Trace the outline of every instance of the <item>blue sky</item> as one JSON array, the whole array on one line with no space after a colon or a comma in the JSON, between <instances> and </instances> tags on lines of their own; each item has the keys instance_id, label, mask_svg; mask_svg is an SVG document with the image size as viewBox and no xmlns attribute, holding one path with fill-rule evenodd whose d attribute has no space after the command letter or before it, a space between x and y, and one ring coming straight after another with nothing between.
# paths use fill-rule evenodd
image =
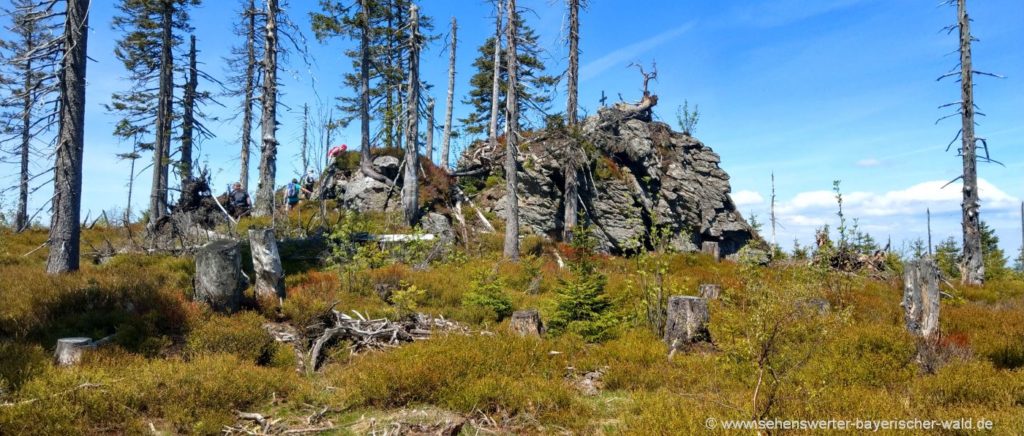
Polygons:
<instances>
[{"instance_id":1,"label":"blue sky","mask_svg":"<svg viewBox=\"0 0 1024 436\"><path fill-rule=\"evenodd\" d=\"M695 135L721 155L723 168L731 175L734 198L743 212L767 222L771 172L775 172L781 246L789 248L794 238L809 244L816 226L836 223L832 180L842 180L847 218L859 218L860 226L882 241L891 236L895 247L925 234L925 208L931 208L934 240L959 235L959 186L939 187L959 174L960 158L943 150L958 128L958 118L934 124L944 113L936 107L960 97L956 82L934 80L956 64L956 37L938 31L954 21L954 8L938 6L939 0L770 0L721 2L592 0L581 18L581 103L585 112L595 113L602 90L612 99L637 99L641 84L637 70L625 68L631 62L657 62L659 77L651 89L661 97L655 115L674 126L676 108L685 99L700 106L701 118ZM973 57L977 68L1006 75L1006 80L978 79L975 100L988 116L980 119L979 136L987 137L993 156L1007 165L980 164L982 218L996 229L1006 252L1020 250L1020 202L1024 195L1024 62L1019 45L1024 39L1024 1L994 0L969 3L976 38ZM111 136L114 118L102 109L112 92L124 90L126 73L112 54L117 35L110 27L114 1L96 0L92 8L88 76L83 214L123 206L128 175L127 163L113 157L129 148ZM309 103L314 112L325 111L334 96L352 92L339 84L350 63L340 53L352 43L339 39L320 45L309 32L308 13L319 5L315 0L291 0L288 14L307 35L312 66L293 56L285 76L278 137L283 140L278 182L296 174L302 103ZM457 102L466 94L476 48L493 32L490 3L474 0L423 0L420 11L433 17L437 34L446 34L451 15L460 21L455 118L468 109ZM192 12L203 63L210 73L223 77L223 58L237 39L229 32L237 1L209 1ZM566 67L563 2L552 0L520 0L520 6L532 10L523 16L539 32L547 66L556 75ZM237 120L212 124L217 137L202 143L202 158L213 169L215 186L225 185L238 176ZM438 121L443 114L447 61L446 47L441 39L427 48L422 59L422 77L434 85ZM150 175L146 172L139 176L133 203L145 205ZM0 165L0 186L14 184L16 166ZM355 126L341 133L336 142L358 143ZM229 117L236 102L222 100L229 108L213 111ZM553 105L556 110L564 106L562 93Z\"/></svg>"}]
</instances>

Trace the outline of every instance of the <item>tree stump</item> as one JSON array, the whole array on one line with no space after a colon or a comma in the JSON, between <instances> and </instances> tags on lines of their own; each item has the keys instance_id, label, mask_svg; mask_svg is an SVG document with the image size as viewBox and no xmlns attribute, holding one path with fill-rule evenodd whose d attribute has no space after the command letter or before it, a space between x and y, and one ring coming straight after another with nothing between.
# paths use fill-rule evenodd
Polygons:
<instances>
[{"instance_id":1,"label":"tree stump","mask_svg":"<svg viewBox=\"0 0 1024 436\"><path fill-rule=\"evenodd\" d=\"M279 300L285 298L284 274L274 230L269 229L249 229L248 234L251 248L255 277L255 294L259 300L274 298Z\"/></svg>"},{"instance_id":2,"label":"tree stump","mask_svg":"<svg viewBox=\"0 0 1024 436\"><path fill-rule=\"evenodd\" d=\"M538 310L534 309L529 310L515 311L512 316L510 323L511 330L521 336L539 336L543 333L544 329Z\"/></svg>"},{"instance_id":3,"label":"tree stump","mask_svg":"<svg viewBox=\"0 0 1024 436\"><path fill-rule=\"evenodd\" d=\"M936 337L939 329L939 310L940 306L939 279L939 271L933 259L927 257L906 263L904 277L904 293L901 305L904 310L906 328L912 334L923 339L931 339Z\"/></svg>"},{"instance_id":4,"label":"tree stump","mask_svg":"<svg viewBox=\"0 0 1024 436\"><path fill-rule=\"evenodd\" d=\"M74 365L80 362L83 351L87 348L91 348L92 344L91 338L83 337L71 337L58 339L54 354L54 359L57 366L69 366Z\"/></svg>"},{"instance_id":5,"label":"tree stump","mask_svg":"<svg viewBox=\"0 0 1024 436\"><path fill-rule=\"evenodd\" d=\"M241 256L238 242L230 240L215 240L201 247L196 255L196 267L194 283L194 301L204 301L216 310L221 311L233 312L238 310L244 290L248 287L249 281L241 268Z\"/></svg>"},{"instance_id":6,"label":"tree stump","mask_svg":"<svg viewBox=\"0 0 1024 436\"><path fill-rule=\"evenodd\" d=\"M716 284L699 284L699 296L704 299L709 300L718 299L721 294L721 286Z\"/></svg>"},{"instance_id":7,"label":"tree stump","mask_svg":"<svg viewBox=\"0 0 1024 436\"><path fill-rule=\"evenodd\" d=\"M719 245L717 241L702 241L701 252L712 256L716 260L720 260L720 252Z\"/></svg>"},{"instance_id":8,"label":"tree stump","mask_svg":"<svg viewBox=\"0 0 1024 436\"><path fill-rule=\"evenodd\" d=\"M707 300L703 298L690 296L671 296L668 301L668 306L664 340L669 346L672 352L689 347L691 345L702 342L710 342L711 338L707 326L709 315Z\"/></svg>"}]
</instances>

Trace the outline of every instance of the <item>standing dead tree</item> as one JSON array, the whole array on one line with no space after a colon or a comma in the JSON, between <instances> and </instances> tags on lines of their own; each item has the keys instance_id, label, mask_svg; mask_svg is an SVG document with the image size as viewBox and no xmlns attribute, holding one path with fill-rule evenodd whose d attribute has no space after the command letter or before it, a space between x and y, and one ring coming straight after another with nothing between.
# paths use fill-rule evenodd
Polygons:
<instances>
[{"instance_id":1,"label":"standing dead tree","mask_svg":"<svg viewBox=\"0 0 1024 436\"><path fill-rule=\"evenodd\" d=\"M567 5L569 12L568 38L569 46L569 66L567 72L567 106L566 113L568 126L576 135L578 125L578 80L579 58L579 12L583 2L579 0L567 0ZM571 242L574 227L577 225L579 201L578 186L579 166L583 164L575 159L567 159L565 166L563 197L563 228L562 239L566 242Z\"/></svg>"},{"instance_id":2,"label":"standing dead tree","mask_svg":"<svg viewBox=\"0 0 1024 436\"><path fill-rule=\"evenodd\" d=\"M410 7L409 38L408 81L407 126L406 131L405 168L401 198L406 223L411 226L415 224L419 216L418 193L418 171L419 167L418 156L418 117L420 84L419 79L419 57L421 42L421 36L419 32L419 14L417 5L413 4Z\"/></svg>"},{"instance_id":3,"label":"standing dead tree","mask_svg":"<svg viewBox=\"0 0 1024 436\"><path fill-rule=\"evenodd\" d=\"M637 67L643 78L643 89L642 98L640 102L636 104L635 111L640 112L647 111L658 103L658 96L650 93L649 88L649 82L653 80L657 81L658 72L657 71L656 63L652 62L651 72L646 71L643 66L637 63L632 63L628 65L631 67Z\"/></svg>"},{"instance_id":4,"label":"standing dead tree","mask_svg":"<svg viewBox=\"0 0 1024 436\"><path fill-rule=\"evenodd\" d=\"M58 87L59 54L61 47L58 43L59 23L43 19L48 13L45 5L37 0L15 0L11 8L4 11L12 22L7 30L16 38L8 41L0 40L0 64L8 69L6 79L0 70L0 150L1 154L15 156L19 162L18 198L14 222L14 230L20 232L29 226L28 202L31 181L34 177L30 170L30 160L32 155L42 152L41 145L49 143L57 115L55 111Z\"/></svg>"},{"instance_id":5,"label":"standing dead tree","mask_svg":"<svg viewBox=\"0 0 1024 436\"><path fill-rule=\"evenodd\" d=\"M277 24L280 11L278 0L267 0L266 9L265 40L263 67L264 77L263 85L261 127L262 135L261 158L259 168L259 181L254 210L254 216L269 216L273 214L273 209L275 192L276 162L278 142L276 138L277 118L276 110L277 105L278 39L278 28Z\"/></svg>"},{"instance_id":6,"label":"standing dead tree","mask_svg":"<svg viewBox=\"0 0 1024 436\"><path fill-rule=\"evenodd\" d=\"M985 279L980 224L980 206L977 179L977 143L981 142L984 155L981 159L986 162L997 162L990 158L986 140L975 136L975 114L985 116L978 111L973 96L973 79L975 75L1000 76L973 69L971 49L971 43L975 39L970 31L970 20L966 6L966 0L947 0L945 4L957 6L957 23L946 27L947 34L957 30L959 34L959 45L958 50L960 55L958 67L940 76L937 80L959 76L961 87L961 97L959 101L940 106L940 108L959 107L955 113L942 117L939 121L959 114L961 118L961 128L947 147L947 152L957 138L961 139L961 146L958 151L963 163L963 172L959 179L963 180L962 221L963 243L963 254L960 266L962 283L972 285L981 285Z\"/></svg>"},{"instance_id":7,"label":"standing dead tree","mask_svg":"<svg viewBox=\"0 0 1024 436\"><path fill-rule=\"evenodd\" d=\"M433 138L435 126L434 117L435 101L433 97L429 97L427 102L426 109L427 112L426 117L426 121L427 127L425 133L424 153L428 160L433 161Z\"/></svg>"},{"instance_id":8,"label":"standing dead tree","mask_svg":"<svg viewBox=\"0 0 1024 436\"><path fill-rule=\"evenodd\" d=\"M449 60L448 83L447 100L440 163L441 168L448 171L449 167L450 142L452 131L452 123L454 99L455 79L455 70L457 39L457 22L454 16L451 19L451 28L449 45L450 53Z\"/></svg>"},{"instance_id":9,"label":"standing dead tree","mask_svg":"<svg viewBox=\"0 0 1024 436\"><path fill-rule=\"evenodd\" d=\"M517 159L518 145L518 122L519 110L517 98L518 91L517 40L517 34L515 22L518 18L515 0L508 0L507 55L508 76L506 106L506 146L504 167L506 179L506 224L503 253L505 258L515 261L519 259L519 220Z\"/></svg>"},{"instance_id":10,"label":"standing dead tree","mask_svg":"<svg viewBox=\"0 0 1024 436\"><path fill-rule=\"evenodd\" d=\"M492 91L490 117L488 132L488 138L492 150L496 149L497 145L497 134L500 87L501 51L502 25L503 20L502 13L502 0L494 0L496 13L495 24L494 51L493 56ZM511 24L512 18L512 13L510 13L509 21ZM515 68L511 68L510 71L515 70Z\"/></svg>"},{"instance_id":11,"label":"standing dead tree","mask_svg":"<svg viewBox=\"0 0 1024 436\"><path fill-rule=\"evenodd\" d=\"M233 97L242 97L241 108L242 123L240 141L240 170L239 181L242 185L243 190L248 191L253 122L254 106L256 102L255 91L262 86L259 80L259 73L260 66L257 61L256 54L262 47L262 40L257 38L257 28L261 23L262 13L256 8L255 0L242 0L243 10L239 13L240 21L236 23L234 32L238 36L244 38L244 46L232 48L231 58L225 60L232 73L228 83L235 84L227 93Z\"/></svg>"},{"instance_id":12,"label":"standing dead tree","mask_svg":"<svg viewBox=\"0 0 1024 436\"><path fill-rule=\"evenodd\" d=\"M53 274L79 270L81 188L82 184L82 160L84 141L85 97L87 54L88 12L89 0L68 0L65 15L65 24L63 36L63 52L60 76L59 132L56 152L53 208L49 235L50 249L47 264L47 272Z\"/></svg>"}]
</instances>

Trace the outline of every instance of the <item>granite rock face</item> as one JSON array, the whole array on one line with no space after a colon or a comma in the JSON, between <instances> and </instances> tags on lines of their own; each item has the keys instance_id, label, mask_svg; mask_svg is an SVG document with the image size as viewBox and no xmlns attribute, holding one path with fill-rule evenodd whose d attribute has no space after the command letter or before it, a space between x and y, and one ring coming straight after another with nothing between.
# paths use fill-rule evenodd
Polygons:
<instances>
[{"instance_id":1,"label":"granite rock face","mask_svg":"<svg viewBox=\"0 0 1024 436\"><path fill-rule=\"evenodd\" d=\"M673 131L667 124L652 121L650 112L630 110L629 104L602 108L582 123L576 132L557 127L526 133L518 154L520 223L527 232L558 238L564 227L564 195L566 171L577 167L580 221L591 225L603 251L619 253L665 245L680 251L698 251L704 241L717 241L722 256L732 256L755 237L754 231L739 213L730 197L729 175L719 167L720 157L696 138ZM462 175L459 181L472 200L483 212L502 218L506 207L505 182L494 183L503 177L503 138L493 150L486 141L478 141L464 152L454 173ZM336 190L346 206L361 211L397 210L399 190L363 176L356 171L335 181ZM373 161L376 169L383 174L397 176L398 158L378 158ZM439 217L429 216L428 223L441 223ZM454 217L448 216L448 223L458 222ZM424 218L432 208L425 205ZM439 208L451 215L450 207ZM395 181L401 185L400 175Z\"/></svg>"},{"instance_id":2,"label":"granite rock face","mask_svg":"<svg viewBox=\"0 0 1024 436\"><path fill-rule=\"evenodd\" d=\"M637 112L618 106L603 109L584 121L576 135L557 128L534 133L520 150L519 191L520 223L534 233L556 236L562 232L564 175L569 162L577 162L581 219L591 224L604 251L619 253L666 244L678 251L698 251L703 241L718 241L722 256L734 255L755 236L753 230L736 209L730 195L729 175L719 167L720 157L696 138L672 131L665 123L650 121L649 113ZM460 168L468 169L484 167L492 174L500 176L503 150L488 150L486 144L479 143L467 151L460 162ZM500 216L505 212L505 184L500 183L481 191L480 204Z\"/></svg>"}]
</instances>

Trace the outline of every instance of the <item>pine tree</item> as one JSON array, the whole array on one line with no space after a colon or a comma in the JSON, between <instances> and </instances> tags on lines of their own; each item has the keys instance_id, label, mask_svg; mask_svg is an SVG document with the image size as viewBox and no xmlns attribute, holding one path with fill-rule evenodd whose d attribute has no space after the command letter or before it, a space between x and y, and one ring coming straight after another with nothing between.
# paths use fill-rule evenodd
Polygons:
<instances>
[{"instance_id":1,"label":"pine tree","mask_svg":"<svg viewBox=\"0 0 1024 436\"><path fill-rule=\"evenodd\" d=\"M233 97L241 99L240 107L242 120L240 139L240 171L239 180L243 190L248 191L249 181L250 158L252 146L253 115L256 102L256 90L262 87L261 78L259 74L260 66L256 58L257 53L263 51L263 39L258 37L259 31L264 24L263 15L256 7L255 0L242 0L242 9L238 15L239 19L234 28L235 35L243 39L244 43L233 48L230 57L225 60L230 73L228 83L227 95Z\"/></svg>"},{"instance_id":2,"label":"pine tree","mask_svg":"<svg viewBox=\"0 0 1024 436\"><path fill-rule=\"evenodd\" d=\"M523 22L521 15L517 13L510 22L516 22L517 75L521 79L517 82L518 96L517 109L524 120L528 121L545 112L552 98L550 93L558 81L557 77L543 74L545 67L539 57L540 49L535 31ZM472 110L466 117L459 120L468 133L478 135L488 132L488 124L491 112L491 104L493 91L495 39L489 38L478 50L479 54L473 64L476 72L470 79L470 92L462 102L472 106ZM499 66L499 105L505 108L507 99L508 63ZM505 123L503 114L499 113L499 127ZM506 51L509 45L505 42Z\"/></svg>"},{"instance_id":3,"label":"pine tree","mask_svg":"<svg viewBox=\"0 0 1024 436\"><path fill-rule=\"evenodd\" d=\"M19 163L18 201L15 212L14 228L18 233L29 226L28 200L32 175L30 171L30 157L51 140L56 116L53 108L57 97L58 86L59 52L56 48L45 48L60 33L59 24L53 20L42 20L38 18L46 15L46 10L38 0L14 0L10 9L4 10L11 21L8 31L16 38L10 41L0 41L0 61L8 69L6 77L0 72L0 154L15 156Z\"/></svg>"},{"instance_id":4,"label":"pine tree","mask_svg":"<svg viewBox=\"0 0 1024 436\"><path fill-rule=\"evenodd\" d=\"M123 116L115 128L115 135L127 139L142 135L146 136L153 135L153 140L142 147L153 150L153 182L151 187L149 219L152 224L167 213L171 144L174 116L174 77L176 56L174 49L182 43L181 34L193 31L189 21L188 8L200 5L200 0L121 0L117 7L119 14L113 21L114 28L123 32L123 37L117 43L115 54L129 72L130 89L113 95L107 109ZM149 132L150 125L154 126L155 131Z\"/></svg>"}]
</instances>

